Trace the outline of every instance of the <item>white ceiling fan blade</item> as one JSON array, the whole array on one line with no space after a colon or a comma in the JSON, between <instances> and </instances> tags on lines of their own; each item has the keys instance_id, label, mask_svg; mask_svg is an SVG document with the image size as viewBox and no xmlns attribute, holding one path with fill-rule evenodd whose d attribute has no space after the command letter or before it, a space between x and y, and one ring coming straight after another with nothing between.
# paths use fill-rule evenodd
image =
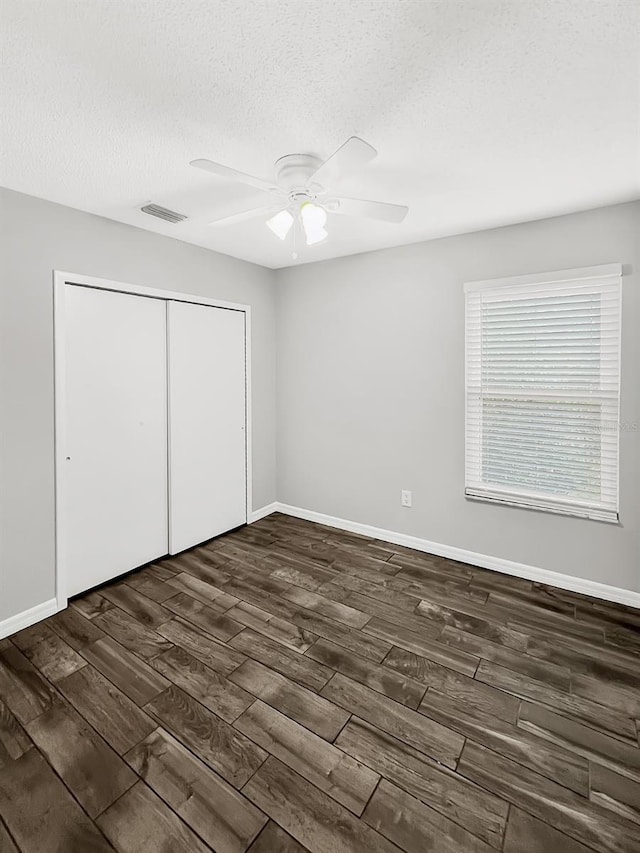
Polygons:
<instances>
[{"instance_id":1,"label":"white ceiling fan blade","mask_svg":"<svg viewBox=\"0 0 640 853\"><path fill-rule=\"evenodd\" d=\"M282 204L275 205L271 204L266 206L255 207L248 210L225 216L211 221L207 224L214 226L225 226L239 223L262 216L267 216L275 213L282 209Z\"/></svg>"},{"instance_id":2,"label":"white ceiling fan blade","mask_svg":"<svg viewBox=\"0 0 640 853\"><path fill-rule=\"evenodd\" d=\"M382 221L397 223L403 221L408 212L408 206L389 203L346 198L333 199L326 205L330 211L344 215L365 217Z\"/></svg>"},{"instance_id":3,"label":"white ceiling fan blade","mask_svg":"<svg viewBox=\"0 0 640 853\"><path fill-rule=\"evenodd\" d=\"M348 139L331 157L323 163L311 177L310 180L325 187L330 186L372 160L377 154L377 150L360 138L353 136Z\"/></svg>"},{"instance_id":4,"label":"white ceiling fan blade","mask_svg":"<svg viewBox=\"0 0 640 853\"><path fill-rule=\"evenodd\" d=\"M190 162L190 165L206 171L219 177L237 181L261 190L268 192L282 192L274 184L257 177L244 173L227 166L205 159L197 159Z\"/></svg>"}]
</instances>

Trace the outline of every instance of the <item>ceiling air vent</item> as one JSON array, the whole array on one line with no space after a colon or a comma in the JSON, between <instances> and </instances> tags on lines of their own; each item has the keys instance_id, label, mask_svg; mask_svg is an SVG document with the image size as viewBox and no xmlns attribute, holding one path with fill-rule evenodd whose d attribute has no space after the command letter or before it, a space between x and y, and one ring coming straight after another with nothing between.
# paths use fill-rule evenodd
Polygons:
<instances>
[{"instance_id":1,"label":"ceiling air vent","mask_svg":"<svg viewBox=\"0 0 640 853\"><path fill-rule=\"evenodd\" d=\"M141 207L141 211L145 213L172 223L177 223L186 220L187 216L175 212L158 205L150 203Z\"/></svg>"}]
</instances>

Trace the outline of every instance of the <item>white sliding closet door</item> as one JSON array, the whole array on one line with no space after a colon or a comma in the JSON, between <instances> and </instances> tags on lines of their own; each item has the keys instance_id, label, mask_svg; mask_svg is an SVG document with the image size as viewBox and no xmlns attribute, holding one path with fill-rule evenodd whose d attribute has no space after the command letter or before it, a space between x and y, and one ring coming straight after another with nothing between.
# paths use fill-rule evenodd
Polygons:
<instances>
[{"instance_id":1,"label":"white sliding closet door","mask_svg":"<svg viewBox=\"0 0 640 853\"><path fill-rule=\"evenodd\" d=\"M170 497L169 552L177 553L246 522L246 405L245 314L240 311L180 302L169 302L168 311L169 371L169 419Z\"/></svg>"},{"instance_id":2,"label":"white sliding closet door","mask_svg":"<svg viewBox=\"0 0 640 853\"><path fill-rule=\"evenodd\" d=\"M80 286L66 285L64 298L65 356L65 390L64 433L65 499L61 511L65 512L67 587L71 596L168 553L167 501L167 392L166 369L166 303L160 300Z\"/></svg>"}]
</instances>

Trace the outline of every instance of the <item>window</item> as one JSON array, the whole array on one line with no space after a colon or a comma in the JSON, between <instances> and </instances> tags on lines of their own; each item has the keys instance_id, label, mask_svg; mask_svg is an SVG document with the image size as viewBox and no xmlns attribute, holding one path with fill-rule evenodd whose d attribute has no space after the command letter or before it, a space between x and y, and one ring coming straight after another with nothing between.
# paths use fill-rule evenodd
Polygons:
<instances>
[{"instance_id":1,"label":"window","mask_svg":"<svg viewBox=\"0 0 640 853\"><path fill-rule=\"evenodd\" d=\"M618 521L618 473L621 265L614 265L466 284L466 496L608 521Z\"/></svg>"}]
</instances>

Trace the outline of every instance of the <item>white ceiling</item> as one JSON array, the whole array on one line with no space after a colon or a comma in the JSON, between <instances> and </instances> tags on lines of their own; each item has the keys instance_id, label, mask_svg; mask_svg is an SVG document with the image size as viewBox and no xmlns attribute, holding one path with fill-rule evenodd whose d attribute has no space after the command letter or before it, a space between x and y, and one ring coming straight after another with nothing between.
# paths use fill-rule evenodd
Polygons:
<instances>
[{"instance_id":1,"label":"white ceiling","mask_svg":"<svg viewBox=\"0 0 640 853\"><path fill-rule=\"evenodd\" d=\"M379 157L339 187L340 194L409 204L406 222L394 225L330 215L328 241L300 252L300 263L629 200L640 196L639 69L640 0L180 0L0 0L3 61L1 76L0 184L5 186L275 268L292 264L290 245L281 243L260 220L217 229L206 224L212 217L263 201L262 193L192 169L187 162L203 156L271 180L274 160L289 152L310 152L325 158L349 136L356 133L378 149ZM189 221L172 226L138 212L150 200L189 215Z\"/></svg>"}]
</instances>

